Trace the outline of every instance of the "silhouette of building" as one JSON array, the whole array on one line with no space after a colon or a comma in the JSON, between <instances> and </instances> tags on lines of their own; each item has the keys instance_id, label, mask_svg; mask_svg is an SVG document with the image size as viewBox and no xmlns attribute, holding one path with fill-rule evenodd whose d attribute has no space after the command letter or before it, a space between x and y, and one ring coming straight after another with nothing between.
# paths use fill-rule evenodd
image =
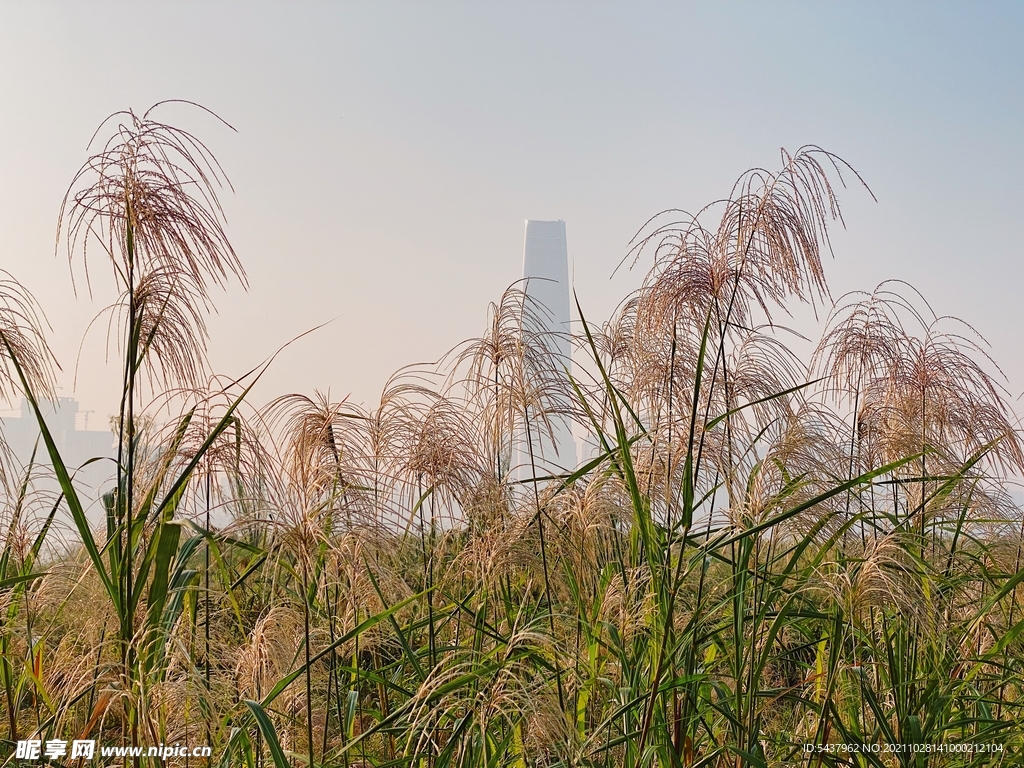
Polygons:
<instances>
[{"instance_id":1,"label":"silhouette of building","mask_svg":"<svg viewBox=\"0 0 1024 768\"><path fill-rule=\"evenodd\" d=\"M571 367L570 318L570 292L565 221L527 220L526 224L523 273L526 296L542 309L539 313L543 319L546 333L545 343L566 370ZM539 474L559 473L576 468L576 447L570 419L562 414L551 418L554 441L546 435L534 439L534 461ZM522 468L529 464L530 458L527 451L520 447L518 461ZM521 469L519 477L530 477L530 469Z\"/></svg>"},{"instance_id":2,"label":"silhouette of building","mask_svg":"<svg viewBox=\"0 0 1024 768\"><path fill-rule=\"evenodd\" d=\"M74 398L61 397L54 401L44 401L39 404L48 428L65 465L71 470L76 470L91 459L98 458L110 459L114 457L114 434L109 430L88 430L89 412L80 411L78 402ZM0 435L21 464L27 464L36 449L36 464L46 465L50 463L46 447L43 442L36 417L27 401L23 400L20 409L20 416L0 418ZM94 462L79 474L79 479L89 486L95 487L113 472L111 462Z\"/></svg>"}]
</instances>

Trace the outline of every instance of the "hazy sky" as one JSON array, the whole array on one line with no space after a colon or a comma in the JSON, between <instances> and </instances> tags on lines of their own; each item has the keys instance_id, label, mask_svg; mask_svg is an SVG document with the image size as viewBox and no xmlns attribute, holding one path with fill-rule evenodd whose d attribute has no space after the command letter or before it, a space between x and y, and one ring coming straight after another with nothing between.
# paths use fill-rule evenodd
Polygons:
<instances>
[{"instance_id":1,"label":"hazy sky","mask_svg":"<svg viewBox=\"0 0 1024 768\"><path fill-rule=\"evenodd\" d=\"M565 219L577 292L590 319L603 319L641 275L610 277L636 229L665 207L696 209L728 192L733 180L749 166L779 167L779 149L815 143L842 156L860 171L879 200L854 187L842 194L848 229L834 238L837 259L827 265L834 296L896 277L913 282L940 313L963 316L988 338L1016 396L1023 390L1024 268L1024 4L1018 3L444 3L93 3L4 3L0 11L0 264L36 293L53 327L50 339L64 369L62 394L68 394L85 324L112 298L112 282L97 268L95 300L72 294L66 260L53 254L58 205L96 126L108 113L173 98L199 101L238 128L234 134L197 111L173 106L159 114L206 139L236 188L224 197L230 236L249 273L251 288L215 295L220 314L211 320L211 359L217 371L234 375L252 367L291 337L334 317L333 323L290 348L269 373L261 397L317 388L371 402L394 368L435 358L459 340L482 331L488 306L521 271L524 218ZM114 410L116 368L101 368L105 325L86 339L76 397L100 414Z\"/></svg>"}]
</instances>

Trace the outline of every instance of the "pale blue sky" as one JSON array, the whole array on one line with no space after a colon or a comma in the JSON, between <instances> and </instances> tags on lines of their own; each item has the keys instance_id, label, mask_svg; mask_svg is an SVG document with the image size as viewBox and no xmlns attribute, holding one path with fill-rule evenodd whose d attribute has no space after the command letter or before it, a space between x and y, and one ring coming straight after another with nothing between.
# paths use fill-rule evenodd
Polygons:
<instances>
[{"instance_id":1,"label":"pale blue sky","mask_svg":"<svg viewBox=\"0 0 1024 768\"><path fill-rule=\"evenodd\" d=\"M1018 298L1024 275L1024 5L1017 3L364 3L35 3L0 5L0 263L34 290L53 324L52 344L66 370L66 395L83 326L111 295L101 279L95 303L72 300L66 264L52 255L57 208L95 126L110 112L175 97L201 102L237 127L236 135L189 109L168 109L163 117L199 133L221 159L236 189L225 197L231 236L249 272L251 289L216 297L221 314L211 321L213 365L225 374L245 371L290 337L336 316L334 323L288 350L268 376L265 395L318 388L369 402L394 368L436 356L484 326L486 305L520 274L524 218L565 219L579 297L591 319L603 318L640 276L609 277L636 229L651 215L670 206L693 210L726 193L735 177L752 164L776 168L779 148L815 143L843 156L863 174L879 201L852 187L842 197L849 230L835 236L836 259L827 266L834 295L896 277L913 282L940 313L960 315L987 336L1016 396L1024 389L1024 305ZM97 368L103 331L86 343L77 395L86 409L113 410L115 368Z\"/></svg>"}]
</instances>

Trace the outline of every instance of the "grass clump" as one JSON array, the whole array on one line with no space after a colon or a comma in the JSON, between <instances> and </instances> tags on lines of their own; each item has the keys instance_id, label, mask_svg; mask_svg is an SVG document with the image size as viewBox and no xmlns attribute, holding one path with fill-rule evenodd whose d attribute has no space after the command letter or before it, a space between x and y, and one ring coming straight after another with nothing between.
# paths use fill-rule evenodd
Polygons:
<instances>
[{"instance_id":1,"label":"grass clump","mask_svg":"<svg viewBox=\"0 0 1024 768\"><path fill-rule=\"evenodd\" d=\"M208 744L224 766L525 766L1012 765L1021 756L1022 515L1006 488L1024 466L1024 450L995 367L970 329L938 317L907 287L890 283L831 302L823 266L829 224L841 220L833 185L856 174L838 158L814 146L783 157L780 170L747 172L724 201L690 216L667 214L647 223L632 254L653 253L654 269L606 324L589 324L572 340L585 364L570 378L545 328L544 311L514 286L491 308L487 331L431 368L399 371L370 408L315 395L287 395L259 409L245 399L256 373L233 383L209 378L204 356L210 288L245 276L226 236L217 197L223 174L203 143L147 114L122 113L103 125L112 137L77 175L62 211L72 261L99 247L119 288L109 321L123 364L117 459L98 527L37 406L48 391L50 358L30 299L13 281L0 284L0 326L7 393L21 392L35 409L60 498L36 489L42 467L5 464L0 593L1 706L10 739L91 738L113 744ZM791 351L772 317L794 301L831 308L820 345L806 360ZM543 477L535 451L567 417L587 431L591 455L565 475ZM48 546L58 514L72 520L75 534L60 557Z\"/></svg>"}]
</instances>

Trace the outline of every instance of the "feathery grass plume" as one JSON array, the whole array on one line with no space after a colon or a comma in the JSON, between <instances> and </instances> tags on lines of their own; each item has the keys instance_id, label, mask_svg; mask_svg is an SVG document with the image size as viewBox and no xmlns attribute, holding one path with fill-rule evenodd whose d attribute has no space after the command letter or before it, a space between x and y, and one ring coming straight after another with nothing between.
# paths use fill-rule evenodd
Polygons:
<instances>
[{"instance_id":1,"label":"feathery grass plume","mask_svg":"<svg viewBox=\"0 0 1024 768\"><path fill-rule=\"evenodd\" d=\"M862 299L853 293L834 310L814 360L839 393L860 393L863 402L857 414L858 430L868 435L885 435L882 425L889 418L894 422L903 421L905 438L939 452L952 449L957 460L963 460L989 444L1005 469L1019 469L1024 455L1006 399L1006 392L996 381L1001 372L982 347L984 340L969 326L955 318L939 318L928 308L930 318L915 309L910 301L883 284ZM942 331L942 325L960 325L958 331ZM914 324L919 335L907 329L908 322ZM985 370L986 366L995 369L995 375Z\"/></svg>"},{"instance_id":2,"label":"feathery grass plume","mask_svg":"<svg viewBox=\"0 0 1024 768\"><path fill-rule=\"evenodd\" d=\"M541 503L539 485L542 480L538 469L539 449L544 440L555 444L556 418L582 417L570 379L566 374L570 361L561 359L544 319L549 310L514 285L506 290L499 303L490 305L490 326L483 337L468 344L456 355L452 368L458 370L464 362L469 366L463 382L473 417L484 426L483 440L490 468L501 483L514 481L517 472L527 474L523 496L532 497L534 517L536 523L550 631L554 635L554 607L549 597L551 578L545 532L546 511ZM556 661L556 681L560 704L564 704L562 677ZM522 466L512 466L518 450L523 458Z\"/></svg>"},{"instance_id":3,"label":"feathery grass plume","mask_svg":"<svg viewBox=\"0 0 1024 768\"><path fill-rule=\"evenodd\" d=\"M262 615L255 623L245 645L240 648L235 663L235 674L240 696L259 700L270 690L279 679L292 670L294 661L301 648L302 640L302 619L299 613L283 606L275 606Z\"/></svg>"},{"instance_id":4,"label":"feathery grass plume","mask_svg":"<svg viewBox=\"0 0 1024 768\"><path fill-rule=\"evenodd\" d=\"M903 612L907 615L926 613L931 606L926 605L918 583L913 577L914 565L902 531L873 535L858 556L842 562L842 567L836 568L834 562L823 568L813 588L827 591L826 602L834 601L862 629L872 609L887 609Z\"/></svg>"},{"instance_id":5,"label":"feathery grass plume","mask_svg":"<svg viewBox=\"0 0 1024 768\"><path fill-rule=\"evenodd\" d=\"M509 754L519 759L550 760L566 750L564 720L544 673L546 664L543 657L552 653L549 636L539 627L513 623L483 640L483 648L465 647L448 651L409 701L403 757L410 758L425 754L448 754L465 764L488 764ZM530 736L513 747L512 742L515 733L528 729ZM523 754L528 743L534 754Z\"/></svg>"},{"instance_id":6,"label":"feathery grass plume","mask_svg":"<svg viewBox=\"0 0 1024 768\"><path fill-rule=\"evenodd\" d=\"M484 594L499 593L502 585L530 573L538 563L539 553L535 527L529 515L517 514L506 507L498 506L497 511L501 513L493 516L494 512L488 509L486 524L480 524L481 518L474 516L476 523L466 535L463 542L447 570L445 585L457 595L456 587L465 588L461 582L467 582Z\"/></svg>"},{"instance_id":7,"label":"feathery grass plume","mask_svg":"<svg viewBox=\"0 0 1024 768\"><path fill-rule=\"evenodd\" d=\"M116 283L127 304L138 345L138 366L152 356L149 362L165 384L180 382L195 386L204 367L206 331L201 314L210 309L209 285L224 285L234 276L245 286L245 272L226 236L217 190L229 182L209 149L190 132L154 120L152 114L169 103L161 102L139 116L130 111L114 113L101 124L96 135L112 126L111 135L78 171L65 196L59 216L58 245L62 228L66 228L69 264L80 251L90 292L89 246L98 247L108 260Z\"/></svg>"},{"instance_id":8,"label":"feathery grass plume","mask_svg":"<svg viewBox=\"0 0 1024 768\"><path fill-rule=\"evenodd\" d=\"M331 402L325 394L317 393L313 398L296 394L279 397L263 410L261 417L267 429L265 443L273 446L276 464L272 472L279 492L290 499L285 505L304 510L303 515L313 515L319 519L325 537L329 537L343 525L370 524L372 519L353 518L353 506L349 497L358 491L360 482L364 479L358 471L353 472L353 457L361 457L365 450L357 441L360 436L354 430L365 420L365 416L344 402Z\"/></svg>"},{"instance_id":9,"label":"feathery grass plume","mask_svg":"<svg viewBox=\"0 0 1024 768\"><path fill-rule=\"evenodd\" d=\"M704 492L723 480L730 500L742 498L742 480L737 471L737 456L750 456L750 440L760 432L757 423L735 414L740 407L754 406L756 416L772 409L786 411L793 386L804 383L789 354L777 339L758 344L753 340L770 337L753 331L759 313L772 330L772 307L783 307L790 297L815 304L828 296L821 259L822 246L828 247L827 223L842 219L829 177L830 170L842 181L843 170L857 173L839 158L816 147L805 147L792 156L783 152L783 169L775 174L758 168L743 175L735 184L728 199L676 220L676 210L650 220L638 235L631 251L635 262L643 252L653 249L655 263L638 295L623 308L632 318L618 326L627 332L630 344L615 343L632 359L619 367L629 380L625 386L616 381L617 389L626 393L653 441L680 441L684 457L699 445L700 458L692 465L694 484ZM718 416L725 420L717 436L700 425L714 423ZM717 227L706 226L704 221L720 213Z\"/></svg>"},{"instance_id":10,"label":"feathery grass plume","mask_svg":"<svg viewBox=\"0 0 1024 768\"><path fill-rule=\"evenodd\" d=\"M22 386L18 375L12 369L12 357L16 360L30 387L43 398L52 399L55 391L54 368L56 361L45 340L44 331L45 319L33 296L5 270L0 270L0 338L4 346L0 359L0 397L10 402L22 393Z\"/></svg>"},{"instance_id":11,"label":"feathery grass plume","mask_svg":"<svg viewBox=\"0 0 1024 768\"><path fill-rule=\"evenodd\" d=\"M913 300L899 293L900 284L881 283L871 294L850 294L837 304L812 362L827 381L827 393L853 409L849 467L879 465L900 456L922 453L916 468L920 482L907 485L906 516L918 518L922 537L931 523L932 546L940 546L938 526L954 525L961 509L981 506L990 495L983 488L1023 468L1024 450L1006 395L995 377L1003 375L982 347L984 341L971 327L953 318L938 318L924 300L924 311L918 310ZM959 483L936 496L940 478L957 475L965 464L979 462ZM977 508L968 518L983 521L987 516Z\"/></svg>"},{"instance_id":12,"label":"feathery grass plume","mask_svg":"<svg viewBox=\"0 0 1024 768\"><path fill-rule=\"evenodd\" d=\"M456 513L479 483L482 470L478 456L473 428L456 401L418 385L401 383L388 389L386 400L395 428L394 439L399 458L395 465L396 477L409 489L408 508L410 512L422 501L426 502L437 523L452 524L456 521L443 510Z\"/></svg>"},{"instance_id":13,"label":"feathery grass plume","mask_svg":"<svg viewBox=\"0 0 1024 768\"><path fill-rule=\"evenodd\" d=\"M572 405L574 398L565 374L568 361L559 359L544 321L547 310L514 284L504 292L499 302L490 305L488 330L481 338L473 340L455 352L451 366L454 374L466 368L461 384L465 387L475 422L481 425L482 435L495 475L502 479L508 475L517 443L523 441L525 433L530 432L530 440L539 441L543 434L553 441L554 417L576 415Z\"/></svg>"},{"instance_id":14,"label":"feathery grass plume","mask_svg":"<svg viewBox=\"0 0 1024 768\"><path fill-rule=\"evenodd\" d=\"M782 150L783 168L778 173L754 168L739 178L727 199L707 206L694 216L671 220L682 211L667 211L651 219L635 239L631 254L635 261L649 246L655 249L656 267L650 278L662 314L672 322L687 316L700 325L714 306L719 323L748 326L752 305L757 305L770 320L770 305L783 306L788 295L813 303L828 296L821 256L822 243L829 249L828 222L843 219L829 177L830 168L841 181L844 169L863 182L851 166L835 155L810 145L792 155ZM718 208L723 209L717 228L707 230L700 221Z\"/></svg>"},{"instance_id":15,"label":"feathery grass plume","mask_svg":"<svg viewBox=\"0 0 1024 768\"><path fill-rule=\"evenodd\" d=\"M778 426L760 448L763 452L757 477L762 493L773 499L790 504L803 504L826 493L829 489L850 479L845 470L848 457L844 451L846 444L843 434L844 423L832 410L813 400L804 399L790 416L780 419ZM811 535L827 542L834 536L844 520L841 514L847 507L846 496L838 495L818 502L783 525L783 530L800 538Z\"/></svg>"},{"instance_id":16,"label":"feathery grass plume","mask_svg":"<svg viewBox=\"0 0 1024 768\"><path fill-rule=\"evenodd\" d=\"M283 396L272 402L264 412L271 426L280 425L284 433L286 470L297 487L305 490L315 497L330 492L345 480L341 475L341 454L337 437L339 424L347 415L344 402L333 404L326 395L318 393L312 398L296 394Z\"/></svg>"},{"instance_id":17,"label":"feathery grass plume","mask_svg":"<svg viewBox=\"0 0 1024 768\"><path fill-rule=\"evenodd\" d=\"M326 646L326 639L354 628L362 618L385 609L376 590L382 581L366 575L367 564L351 562L361 551L344 553L357 536L367 537L373 527L382 523L376 519L354 520L347 496L355 487L347 467L352 460L351 453L362 458L367 449L356 442L362 435L354 428L366 423L366 418L343 403L332 403L323 394L312 398L290 394L271 403L262 415L269 429L267 439L279 446L273 451L274 467L264 500L273 516L273 535L267 552L282 576L281 582L301 605L305 692L302 704L305 716L305 750L310 762L316 759L316 742L326 755L330 710L323 715L314 711L315 688L323 684L313 667L314 642ZM326 686L338 685L336 659L333 654ZM330 615L327 632L317 626L326 609ZM364 653L369 638L362 637ZM335 621L341 611L341 626Z\"/></svg>"},{"instance_id":18,"label":"feathery grass plume","mask_svg":"<svg viewBox=\"0 0 1024 768\"><path fill-rule=\"evenodd\" d=\"M553 525L552 545L557 561L564 568L571 568L577 585L584 598L594 598L602 571L616 558L615 539L620 536L627 523L620 499L615 503L608 492L609 481L594 479L587 483L579 482L559 493L555 487L544 490L550 498L544 500L544 506L549 512ZM568 599L568 592L564 590L563 599Z\"/></svg>"},{"instance_id":19,"label":"feathery grass plume","mask_svg":"<svg viewBox=\"0 0 1024 768\"><path fill-rule=\"evenodd\" d=\"M263 424L260 414L243 402L236 402L241 390L237 381L215 375L199 388L181 388L168 390L152 402L148 410L155 414L176 414L161 430L161 440L170 443L180 425L180 416L189 414L189 419L176 447L175 468L182 471L194 460L199 460L193 469L191 488L194 496L209 496L212 506L220 508L230 521L245 520L247 507L258 495L261 482L269 473L267 452L261 431ZM216 430L230 409L230 415L224 429ZM196 498L196 508L192 511L198 511L200 499ZM210 436L216 432L216 437L210 442Z\"/></svg>"}]
</instances>

